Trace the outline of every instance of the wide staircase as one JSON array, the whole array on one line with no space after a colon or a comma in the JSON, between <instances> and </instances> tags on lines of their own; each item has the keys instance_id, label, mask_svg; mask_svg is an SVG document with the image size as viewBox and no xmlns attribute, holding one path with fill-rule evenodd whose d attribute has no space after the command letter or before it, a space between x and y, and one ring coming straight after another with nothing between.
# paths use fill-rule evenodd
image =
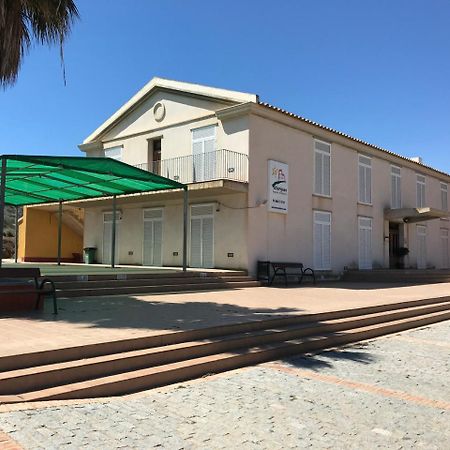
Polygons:
<instances>
[{"instance_id":1,"label":"wide staircase","mask_svg":"<svg viewBox=\"0 0 450 450\"><path fill-rule=\"evenodd\" d=\"M351 282L384 283L394 283L415 285L419 284L450 283L450 270L437 270L429 269L425 270L411 269L378 269L376 270L366 270L368 271L350 270L344 272L342 279L344 281Z\"/></svg>"},{"instance_id":2,"label":"wide staircase","mask_svg":"<svg viewBox=\"0 0 450 450\"><path fill-rule=\"evenodd\" d=\"M240 271L214 272L172 272L152 273L142 272L95 275L52 275L51 279L55 282L58 297L74 297L120 295L144 294L225 289L232 289L261 286L259 282L245 273Z\"/></svg>"},{"instance_id":3,"label":"wide staircase","mask_svg":"<svg viewBox=\"0 0 450 450\"><path fill-rule=\"evenodd\" d=\"M8 403L113 396L131 393L269 361L288 357L298 354L311 353L450 319L450 297L443 297L312 314L294 315L260 321L253 321L125 340L10 356L0 358L0 403Z\"/></svg>"}]
</instances>

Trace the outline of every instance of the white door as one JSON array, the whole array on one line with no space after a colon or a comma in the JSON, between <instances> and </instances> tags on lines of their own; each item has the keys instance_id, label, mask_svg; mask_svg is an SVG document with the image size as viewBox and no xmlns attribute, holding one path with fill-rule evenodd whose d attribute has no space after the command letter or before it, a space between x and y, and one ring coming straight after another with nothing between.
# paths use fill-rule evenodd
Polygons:
<instances>
[{"instance_id":1,"label":"white door","mask_svg":"<svg viewBox=\"0 0 450 450\"><path fill-rule=\"evenodd\" d=\"M441 229L441 237L442 259L442 269L446 269L450 268L450 264L449 245L449 230L447 229Z\"/></svg>"},{"instance_id":2,"label":"white door","mask_svg":"<svg viewBox=\"0 0 450 450\"><path fill-rule=\"evenodd\" d=\"M358 221L359 253L359 270L368 270L372 269L372 218L359 217Z\"/></svg>"},{"instance_id":3,"label":"white door","mask_svg":"<svg viewBox=\"0 0 450 450\"><path fill-rule=\"evenodd\" d=\"M314 255L314 268L317 270L331 270L331 212L314 211L313 251Z\"/></svg>"},{"instance_id":4,"label":"white door","mask_svg":"<svg viewBox=\"0 0 450 450\"><path fill-rule=\"evenodd\" d=\"M417 269L427 269L427 259L426 236L426 227L422 225L416 225L417 241Z\"/></svg>"},{"instance_id":5,"label":"white door","mask_svg":"<svg viewBox=\"0 0 450 450\"><path fill-rule=\"evenodd\" d=\"M147 209L143 211L143 227L144 231L143 246L143 265L150 266L162 266L162 241L163 219L163 211L160 207L156 209Z\"/></svg>"},{"instance_id":6,"label":"white door","mask_svg":"<svg viewBox=\"0 0 450 450\"><path fill-rule=\"evenodd\" d=\"M111 264L111 254L113 219L113 212L105 212L103 215L103 237L102 260L102 264ZM116 228L115 249L115 263L118 263L119 247L118 237L119 233L119 222L120 214L121 213L117 212Z\"/></svg>"},{"instance_id":7,"label":"white door","mask_svg":"<svg viewBox=\"0 0 450 450\"><path fill-rule=\"evenodd\" d=\"M190 248L190 266L195 267L210 268L214 267L214 254L213 250L214 246L214 205L196 205L191 207L191 217Z\"/></svg>"},{"instance_id":8,"label":"white door","mask_svg":"<svg viewBox=\"0 0 450 450\"><path fill-rule=\"evenodd\" d=\"M211 180L215 179L216 155L215 150L216 134L216 126L208 126L192 130L193 172L193 181L196 182Z\"/></svg>"}]
</instances>

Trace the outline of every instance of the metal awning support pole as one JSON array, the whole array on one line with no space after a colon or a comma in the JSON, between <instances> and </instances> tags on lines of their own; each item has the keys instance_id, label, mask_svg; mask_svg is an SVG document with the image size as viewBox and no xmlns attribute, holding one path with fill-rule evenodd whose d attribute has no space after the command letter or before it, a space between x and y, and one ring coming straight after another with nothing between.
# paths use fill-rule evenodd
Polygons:
<instances>
[{"instance_id":1,"label":"metal awning support pole","mask_svg":"<svg viewBox=\"0 0 450 450\"><path fill-rule=\"evenodd\" d=\"M18 261L18 238L19 240L18 231L18 218L19 220L18 213L18 206L16 206L15 209L15 263L19 262Z\"/></svg>"},{"instance_id":2,"label":"metal awning support pole","mask_svg":"<svg viewBox=\"0 0 450 450\"><path fill-rule=\"evenodd\" d=\"M60 266L61 264L61 259L62 239L62 201L59 201L58 218L58 227L57 248L57 253L58 251L57 258L57 265Z\"/></svg>"},{"instance_id":3,"label":"metal awning support pole","mask_svg":"<svg viewBox=\"0 0 450 450\"><path fill-rule=\"evenodd\" d=\"M3 253L3 240L4 224L5 202L6 178L6 168L7 160L3 155L1 162L0 188L0 269L2 265Z\"/></svg>"},{"instance_id":4,"label":"metal awning support pole","mask_svg":"<svg viewBox=\"0 0 450 450\"><path fill-rule=\"evenodd\" d=\"M112 229L111 250L111 268L115 268L115 257L116 237L116 195L114 195L113 198L113 212Z\"/></svg>"},{"instance_id":5,"label":"metal awning support pole","mask_svg":"<svg viewBox=\"0 0 450 450\"><path fill-rule=\"evenodd\" d=\"M188 219L188 190L187 186L184 187L183 198L183 271L187 271L187 241Z\"/></svg>"}]
</instances>

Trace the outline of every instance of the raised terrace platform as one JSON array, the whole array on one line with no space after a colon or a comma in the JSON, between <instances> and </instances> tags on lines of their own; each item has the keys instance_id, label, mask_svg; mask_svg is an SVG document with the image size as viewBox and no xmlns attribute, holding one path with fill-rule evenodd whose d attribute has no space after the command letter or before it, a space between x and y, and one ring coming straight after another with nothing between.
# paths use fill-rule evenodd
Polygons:
<instances>
[{"instance_id":1,"label":"raised terrace platform","mask_svg":"<svg viewBox=\"0 0 450 450\"><path fill-rule=\"evenodd\" d=\"M450 319L450 283L410 286L394 286L390 284L348 283L340 282L289 288L244 287L231 290L134 295L89 296L59 299L59 316L52 315L49 303L43 311L0 318L2 337L0 341L0 403L117 395L279 358L296 353L303 353L345 344Z\"/></svg>"}]
</instances>

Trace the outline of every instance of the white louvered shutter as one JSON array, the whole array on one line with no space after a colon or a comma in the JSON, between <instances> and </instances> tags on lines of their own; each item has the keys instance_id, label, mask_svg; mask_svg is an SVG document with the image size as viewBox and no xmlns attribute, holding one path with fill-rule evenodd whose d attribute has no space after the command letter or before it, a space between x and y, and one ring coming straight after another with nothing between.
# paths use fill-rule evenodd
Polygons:
<instances>
[{"instance_id":1,"label":"white louvered shutter","mask_svg":"<svg viewBox=\"0 0 450 450\"><path fill-rule=\"evenodd\" d=\"M205 205L195 205L191 206L191 246L190 265L193 267L199 267L210 268L214 267L214 207L210 204Z\"/></svg>"},{"instance_id":2,"label":"white louvered shutter","mask_svg":"<svg viewBox=\"0 0 450 450\"><path fill-rule=\"evenodd\" d=\"M313 256L314 260L314 268L318 270L331 270L331 213L315 211L314 216Z\"/></svg>"},{"instance_id":3,"label":"white louvered shutter","mask_svg":"<svg viewBox=\"0 0 450 450\"><path fill-rule=\"evenodd\" d=\"M367 270L372 269L372 219L360 217L358 220L359 228L358 232L359 240L359 270Z\"/></svg>"},{"instance_id":4,"label":"white louvered shutter","mask_svg":"<svg viewBox=\"0 0 450 450\"><path fill-rule=\"evenodd\" d=\"M315 154L315 188L314 192L317 194L321 194L322 192L323 178L322 173L323 175L323 171L322 154L317 152Z\"/></svg>"},{"instance_id":5,"label":"white louvered shutter","mask_svg":"<svg viewBox=\"0 0 450 450\"><path fill-rule=\"evenodd\" d=\"M201 243L202 239L202 218L191 218L191 240L190 263L190 267L202 267L202 247Z\"/></svg>"},{"instance_id":6,"label":"white louvered shutter","mask_svg":"<svg viewBox=\"0 0 450 450\"><path fill-rule=\"evenodd\" d=\"M103 215L103 233L102 256L102 264L110 264L111 262L112 229L113 212L105 212ZM115 262L118 263L119 249L119 243L118 239L119 233L119 221L121 214L118 210L117 215L116 228L115 251Z\"/></svg>"},{"instance_id":7,"label":"white louvered shutter","mask_svg":"<svg viewBox=\"0 0 450 450\"><path fill-rule=\"evenodd\" d=\"M203 259L202 263L202 267L208 268L212 268L214 264L213 263L213 218L202 218L202 257Z\"/></svg>"},{"instance_id":8,"label":"white louvered shutter","mask_svg":"<svg viewBox=\"0 0 450 450\"><path fill-rule=\"evenodd\" d=\"M441 237L442 259L442 269L446 269L450 268L450 263L449 252L450 254L449 245L449 230L447 229L441 229Z\"/></svg>"},{"instance_id":9,"label":"white louvered shutter","mask_svg":"<svg viewBox=\"0 0 450 450\"><path fill-rule=\"evenodd\" d=\"M417 243L417 269L426 269L427 265L427 260L426 237L426 227L421 225L416 225Z\"/></svg>"},{"instance_id":10,"label":"white louvered shutter","mask_svg":"<svg viewBox=\"0 0 450 450\"><path fill-rule=\"evenodd\" d=\"M162 241L163 219L163 210L160 208L155 208L149 209L143 211L144 226L143 255L143 264L151 266L162 266Z\"/></svg>"}]
</instances>

